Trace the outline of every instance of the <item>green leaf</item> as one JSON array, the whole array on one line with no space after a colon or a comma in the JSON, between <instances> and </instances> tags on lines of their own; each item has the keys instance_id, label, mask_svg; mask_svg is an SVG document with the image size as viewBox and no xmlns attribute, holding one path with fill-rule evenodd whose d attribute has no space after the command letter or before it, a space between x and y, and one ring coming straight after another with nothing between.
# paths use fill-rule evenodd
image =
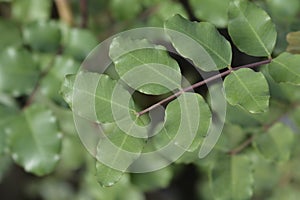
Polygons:
<instances>
[{"instance_id":1,"label":"green leaf","mask_svg":"<svg viewBox=\"0 0 300 200\"><path fill-rule=\"evenodd\" d=\"M82 61L98 43L97 38L93 35L91 31L87 30L80 29L74 28L69 31L66 39L64 53L71 56L80 61Z\"/></svg>"},{"instance_id":2,"label":"green leaf","mask_svg":"<svg viewBox=\"0 0 300 200\"><path fill-rule=\"evenodd\" d=\"M165 28L167 33L171 38L172 43L176 50L183 56L192 60L196 66L205 71L211 71L225 68L230 66L232 56L230 43L222 36L212 24L205 22L191 22L179 15L176 15L171 18L165 22Z\"/></svg>"},{"instance_id":3,"label":"green leaf","mask_svg":"<svg viewBox=\"0 0 300 200\"><path fill-rule=\"evenodd\" d=\"M227 24L228 22L228 18L227 14L230 0L221 0L223 1L215 0L191 0L190 2L191 6L194 11L195 15L201 20L204 20L214 24L215 26L224 28Z\"/></svg>"},{"instance_id":4,"label":"green leaf","mask_svg":"<svg viewBox=\"0 0 300 200\"><path fill-rule=\"evenodd\" d=\"M41 20L46 20L50 18L52 4L52 0L42 0L44 1L36 0L25 0L27 1L21 0L14 0L12 3L12 16L17 19L23 22L27 22Z\"/></svg>"},{"instance_id":5,"label":"green leaf","mask_svg":"<svg viewBox=\"0 0 300 200\"><path fill-rule=\"evenodd\" d=\"M99 184L103 187L108 187L112 186L118 182L122 177L124 173L124 172L117 170L107 166L100 162L96 162L96 177Z\"/></svg>"},{"instance_id":6,"label":"green leaf","mask_svg":"<svg viewBox=\"0 0 300 200\"><path fill-rule=\"evenodd\" d=\"M300 31L297 32L293 32L287 33L289 34L285 37L287 37L287 41L289 44L287 48L287 51L291 53L298 54L300 54Z\"/></svg>"},{"instance_id":7,"label":"green leaf","mask_svg":"<svg viewBox=\"0 0 300 200\"><path fill-rule=\"evenodd\" d=\"M104 75L100 75L99 81L97 85L97 88L95 96L96 100L95 101L95 107L97 115L99 121L104 123L113 122L115 121L112 110L112 104L113 104L112 100L112 96L117 83L118 82L113 80L108 76ZM120 106L122 105L114 104L114 106Z\"/></svg>"},{"instance_id":8,"label":"green leaf","mask_svg":"<svg viewBox=\"0 0 300 200\"><path fill-rule=\"evenodd\" d=\"M155 9L155 13L154 15L150 15L147 20L147 25L153 27L163 27L164 21L176 14L179 14L185 17L187 17L187 15L186 11L183 6L180 2L175 2L171 0L163 0L165 1L160 1L154 2L156 1L151 1L151 6Z\"/></svg>"},{"instance_id":9,"label":"green leaf","mask_svg":"<svg viewBox=\"0 0 300 200\"><path fill-rule=\"evenodd\" d=\"M18 110L16 108L9 106L5 106L1 104L0 105L0 157L8 150L7 143L7 131L9 130L7 127L12 118L13 117L17 114Z\"/></svg>"},{"instance_id":10,"label":"green leaf","mask_svg":"<svg viewBox=\"0 0 300 200\"><path fill-rule=\"evenodd\" d=\"M163 94L175 89L180 88L181 84L181 78L180 69L176 61L171 58L168 54L166 50L164 50L162 46L154 46L150 49L151 45L144 40L127 40L117 39L113 41L110 47L110 55L115 65L116 70L118 73L121 79L125 81L129 86L143 93L147 94L158 95ZM142 74L147 74L147 76L142 76Z\"/></svg>"},{"instance_id":11,"label":"green leaf","mask_svg":"<svg viewBox=\"0 0 300 200\"><path fill-rule=\"evenodd\" d=\"M136 18L138 15L142 10L142 5L140 1L138 0L121 0L123 1L117 0L111 0L110 2L109 0L109 5L112 12L112 15L118 20L130 20Z\"/></svg>"},{"instance_id":12,"label":"green leaf","mask_svg":"<svg viewBox=\"0 0 300 200\"><path fill-rule=\"evenodd\" d=\"M49 52L54 52L58 50L60 43L61 38L61 34L60 29L58 25L55 21L48 21L50 22L43 21L39 21L37 22L31 23L26 26L23 31L23 35L24 43L29 45L32 49L36 51Z\"/></svg>"},{"instance_id":13,"label":"green leaf","mask_svg":"<svg viewBox=\"0 0 300 200\"><path fill-rule=\"evenodd\" d=\"M126 134L116 124L112 123L112 124L103 125L103 130L105 137L101 138L97 146L97 153L96 157L99 162L97 162L97 174L98 182L103 186L111 186L119 181L123 174L127 169L135 160L139 158L141 152L145 144L145 140L141 138L133 137L130 129Z\"/></svg>"},{"instance_id":14,"label":"green leaf","mask_svg":"<svg viewBox=\"0 0 300 200\"><path fill-rule=\"evenodd\" d=\"M161 131L151 139L157 149L165 146L171 142L182 148L187 151L192 152L196 150L202 142L207 133L209 126L211 122L211 114L209 109L203 98L199 94L193 93L184 93L175 100L168 104L165 113L165 120Z\"/></svg>"},{"instance_id":15,"label":"green leaf","mask_svg":"<svg viewBox=\"0 0 300 200\"><path fill-rule=\"evenodd\" d=\"M239 155L235 156L226 156L225 158L221 159L216 163L211 172L211 182L212 192L215 198L221 200L233 200L250 199L252 195L253 186L253 172L251 162L248 156L244 155Z\"/></svg>"},{"instance_id":16,"label":"green leaf","mask_svg":"<svg viewBox=\"0 0 300 200\"><path fill-rule=\"evenodd\" d=\"M300 85L300 70L299 65L300 59L300 55L294 55L287 53L283 53L279 55L279 56L272 60L268 67L269 71L270 74L275 81L281 83L281 82L288 83L296 85Z\"/></svg>"},{"instance_id":17,"label":"green leaf","mask_svg":"<svg viewBox=\"0 0 300 200\"><path fill-rule=\"evenodd\" d=\"M286 161L289 159L294 140L294 133L288 127L281 123L277 123L271 127L266 133L262 134L259 136L254 140L254 144L255 146L258 150L266 159L274 161Z\"/></svg>"},{"instance_id":18,"label":"green leaf","mask_svg":"<svg viewBox=\"0 0 300 200\"><path fill-rule=\"evenodd\" d=\"M76 73L79 68L80 64L71 58L67 56L56 56L52 64L51 68L48 72L46 76L42 79L40 87L41 92L45 95L57 101L61 101L61 97L58 92L64 79L65 75L70 74Z\"/></svg>"},{"instance_id":19,"label":"green leaf","mask_svg":"<svg viewBox=\"0 0 300 200\"><path fill-rule=\"evenodd\" d=\"M235 0L231 2L229 9L229 22L228 27L229 33L234 43L238 48L238 49L247 54L254 56L266 56L270 57L275 45L277 35L275 27L267 13L262 9L258 7L253 3L246 1L239 1Z\"/></svg>"},{"instance_id":20,"label":"green leaf","mask_svg":"<svg viewBox=\"0 0 300 200\"><path fill-rule=\"evenodd\" d=\"M120 57L132 51L142 49L148 49L152 48L165 49L163 46L155 45L150 43L148 40L144 39L131 39L130 37L122 36L118 36L113 39L110 45L109 56L113 61L117 60Z\"/></svg>"},{"instance_id":21,"label":"green leaf","mask_svg":"<svg viewBox=\"0 0 300 200\"><path fill-rule=\"evenodd\" d=\"M173 173L172 169L170 167L166 167L164 168L153 172L145 173L139 173L133 174L131 175L131 179L132 183L136 185L139 189L146 192L148 191L152 191L163 188L166 188L170 183L174 174Z\"/></svg>"},{"instance_id":22,"label":"green leaf","mask_svg":"<svg viewBox=\"0 0 300 200\"><path fill-rule=\"evenodd\" d=\"M258 113L268 111L269 99L270 98L269 93L268 84L265 78L261 72L255 72L251 69L243 68L233 72L225 78L224 85L226 96L227 101L232 105L238 105L242 107L252 113Z\"/></svg>"},{"instance_id":23,"label":"green leaf","mask_svg":"<svg viewBox=\"0 0 300 200\"><path fill-rule=\"evenodd\" d=\"M73 94L73 89L76 78L76 74L69 74L65 76L63 83L59 92L63 97L66 102L67 102L70 107L71 108L72 108Z\"/></svg>"},{"instance_id":24,"label":"green leaf","mask_svg":"<svg viewBox=\"0 0 300 200\"><path fill-rule=\"evenodd\" d=\"M0 52L0 91L5 92L11 94L16 97L25 94L29 94L33 89L36 83L38 78L38 74L37 67L30 54L27 50L23 49L9 48Z\"/></svg>"},{"instance_id":25,"label":"green leaf","mask_svg":"<svg viewBox=\"0 0 300 200\"><path fill-rule=\"evenodd\" d=\"M2 39L0 41L0 50L2 50L10 46L19 46L23 43L22 42L21 34L16 24L12 21L11 21L0 19L0 30Z\"/></svg>"},{"instance_id":26,"label":"green leaf","mask_svg":"<svg viewBox=\"0 0 300 200\"><path fill-rule=\"evenodd\" d=\"M18 116L10 124L6 131L8 135L9 145L10 151L12 155L13 160L20 165L24 167L25 171L33 173L39 176L48 174L52 172L57 163L60 158L60 150L62 134L58 130L55 116L52 115L51 111L37 104L27 108Z\"/></svg>"}]
</instances>

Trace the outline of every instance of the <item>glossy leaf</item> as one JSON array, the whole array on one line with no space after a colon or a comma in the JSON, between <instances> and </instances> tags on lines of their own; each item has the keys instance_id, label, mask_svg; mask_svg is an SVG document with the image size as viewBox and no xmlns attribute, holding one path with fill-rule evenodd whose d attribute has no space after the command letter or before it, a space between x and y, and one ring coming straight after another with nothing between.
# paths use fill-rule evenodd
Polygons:
<instances>
[{"instance_id":1,"label":"glossy leaf","mask_svg":"<svg viewBox=\"0 0 300 200\"><path fill-rule=\"evenodd\" d=\"M53 171L57 163L60 158L60 150L62 134L58 130L56 119L49 110L37 104L25 109L22 114L15 118L14 120L6 130L8 136L10 152L11 152L13 160L20 165L24 167L25 171L33 173L39 176L48 174Z\"/></svg>"},{"instance_id":2,"label":"glossy leaf","mask_svg":"<svg viewBox=\"0 0 300 200\"><path fill-rule=\"evenodd\" d=\"M23 22L27 22L39 20L46 20L50 18L51 4L51 0L42 0L44 1L36 0L25 0L27 1L21 0L14 0L12 3L12 15L17 19Z\"/></svg>"},{"instance_id":3,"label":"glossy leaf","mask_svg":"<svg viewBox=\"0 0 300 200\"><path fill-rule=\"evenodd\" d=\"M96 167L97 167L97 174L98 182L103 186L111 186L120 180L123 174L127 169L140 155L145 144L145 140L141 138L134 137L130 135L130 131L125 133L115 124L108 124L103 126L105 137L100 140L97 147L97 153L96 157L98 160Z\"/></svg>"},{"instance_id":4,"label":"glossy leaf","mask_svg":"<svg viewBox=\"0 0 300 200\"><path fill-rule=\"evenodd\" d=\"M255 139L255 146L258 150L266 159L274 161L286 161L289 159L292 146L294 139L294 133L286 126L281 123L278 123L273 126L265 133L259 136Z\"/></svg>"},{"instance_id":5,"label":"glossy leaf","mask_svg":"<svg viewBox=\"0 0 300 200\"><path fill-rule=\"evenodd\" d=\"M140 1L138 0L122 0L124 1L116 0L111 0L109 3L110 8L112 11L112 15L118 20L129 20L134 18L137 17L137 16L142 9L142 5Z\"/></svg>"},{"instance_id":6,"label":"glossy leaf","mask_svg":"<svg viewBox=\"0 0 300 200\"><path fill-rule=\"evenodd\" d=\"M165 48L162 46L160 46L152 44L147 40L145 39L132 39L129 37L122 36L118 36L113 39L110 45L109 57L113 60L113 61L118 59L120 57L132 51L142 49L158 48L163 50Z\"/></svg>"},{"instance_id":7,"label":"glossy leaf","mask_svg":"<svg viewBox=\"0 0 300 200\"><path fill-rule=\"evenodd\" d=\"M154 2L156 1L151 1L152 5L153 8L156 9L154 15L150 15L147 20L147 25L153 27L163 27L164 21L176 14L179 14L185 17L187 17L187 13L183 6L180 2L175 2L171 0L163 0L165 1L160 1Z\"/></svg>"},{"instance_id":8,"label":"glossy leaf","mask_svg":"<svg viewBox=\"0 0 300 200\"><path fill-rule=\"evenodd\" d=\"M76 78L76 75L74 74L69 74L65 76L63 83L59 92L63 97L66 102L67 104L68 102L69 107L72 108L73 94L73 89Z\"/></svg>"},{"instance_id":9,"label":"glossy leaf","mask_svg":"<svg viewBox=\"0 0 300 200\"><path fill-rule=\"evenodd\" d=\"M2 50L10 46L19 46L23 43L22 42L21 34L16 24L11 21L0 19L0 29L2 40L1 38L0 45L0 50Z\"/></svg>"},{"instance_id":10,"label":"glossy leaf","mask_svg":"<svg viewBox=\"0 0 300 200\"><path fill-rule=\"evenodd\" d=\"M11 120L16 114L17 116L18 111L16 108L9 106L7 106L0 104L0 158L7 150L8 152L7 139L7 131L9 130L7 127Z\"/></svg>"},{"instance_id":11,"label":"glossy leaf","mask_svg":"<svg viewBox=\"0 0 300 200\"><path fill-rule=\"evenodd\" d=\"M14 96L19 96L25 94L29 94L33 89L37 81L39 75L36 64L27 50L23 49L8 48L0 53L0 91L8 93Z\"/></svg>"},{"instance_id":12,"label":"glossy leaf","mask_svg":"<svg viewBox=\"0 0 300 200\"><path fill-rule=\"evenodd\" d=\"M249 157L245 155L238 155L236 156L226 157L218 161L213 168L211 172L211 182L212 192L216 200L217 199L223 200L242 199L250 199L252 195L253 191L253 172L251 162Z\"/></svg>"},{"instance_id":13,"label":"glossy leaf","mask_svg":"<svg viewBox=\"0 0 300 200\"><path fill-rule=\"evenodd\" d=\"M196 66L205 71L211 71L225 68L230 66L232 56L230 43L220 34L214 26L209 23L203 22L199 23L195 22L191 22L179 15L176 15L171 18L165 22L165 26L167 34L171 37L172 44L181 55L192 60Z\"/></svg>"},{"instance_id":14,"label":"glossy leaf","mask_svg":"<svg viewBox=\"0 0 300 200\"><path fill-rule=\"evenodd\" d=\"M203 140L207 133L209 126L211 122L211 114L209 109L203 98L199 95L194 93L184 93L179 97L168 105L165 112L165 120L163 125L163 129L152 139L156 148L160 148L167 145L168 143L172 142L187 151L192 152L196 150L199 146Z\"/></svg>"},{"instance_id":15,"label":"glossy leaf","mask_svg":"<svg viewBox=\"0 0 300 200\"><path fill-rule=\"evenodd\" d=\"M219 27L223 27L227 26L228 18L227 14L230 0L224 0L220 1L216 0L191 0L190 2L191 6L194 11L195 15L201 20L207 21L214 24L215 26Z\"/></svg>"},{"instance_id":16,"label":"glossy leaf","mask_svg":"<svg viewBox=\"0 0 300 200\"><path fill-rule=\"evenodd\" d=\"M300 54L300 31L296 32L290 32L287 36L287 40L289 44L287 48L287 51L291 53Z\"/></svg>"},{"instance_id":17,"label":"glossy leaf","mask_svg":"<svg viewBox=\"0 0 300 200\"><path fill-rule=\"evenodd\" d=\"M269 100L269 93L268 84L264 76L259 72L254 72L253 70L244 68L233 72L225 78L224 85L226 96L227 101L232 105L238 105L242 107L252 113L257 113L264 112L268 110Z\"/></svg>"},{"instance_id":18,"label":"glossy leaf","mask_svg":"<svg viewBox=\"0 0 300 200\"><path fill-rule=\"evenodd\" d=\"M27 25L24 29L23 31L23 35L24 43L29 45L32 49L36 51L49 52L57 51L60 44L61 36L60 28L59 28L58 24L54 21L47 22L45 21L39 21Z\"/></svg>"},{"instance_id":19,"label":"glossy leaf","mask_svg":"<svg viewBox=\"0 0 300 200\"><path fill-rule=\"evenodd\" d=\"M87 30L79 29L74 28L74 29L69 30L65 43L65 53L68 55L72 56L76 59L80 61L82 61L98 43L97 39L91 32Z\"/></svg>"},{"instance_id":20,"label":"glossy leaf","mask_svg":"<svg viewBox=\"0 0 300 200\"><path fill-rule=\"evenodd\" d=\"M294 84L295 85L300 85L300 70L299 65L300 59L300 55L294 55L287 53L283 53L279 55L279 56L272 60L268 67L269 71L270 74L275 81L281 83L281 82L286 83Z\"/></svg>"},{"instance_id":21,"label":"glossy leaf","mask_svg":"<svg viewBox=\"0 0 300 200\"><path fill-rule=\"evenodd\" d=\"M253 3L246 1L239 1L235 0L231 2L229 9L229 22L228 27L229 33L234 43L241 51L253 56L266 56L270 57L275 45L277 35L275 27L267 13L262 9L258 7Z\"/></svg>"},{"instance_id":22,"label":"glossy leaf","mask_svg":"<svg viewBox=\"0 0 300 200\"><path fill-rule=\"evenodd\" d=\"M99 184L104 187L108 187L112 186L118 182L122 177L124 173L124 172L117 170L107 166L100 162L97 162L96 165L96 177Z\"/></svg>"},{"instance_id":23,"label":"glossy leaf","mask_svg":"<svg viewBox=\"0 0 300 200\"><path fill-rule=\"evenodd\" d=\"M125 42L121 44L115 40L110 47L110 54L113 61L116 69L121 79L125 81L129 86L143 93L148 94L156 95L163 94L175 89L180 88L181 84L181 78L180 69L176 61L171 58L168 54L166 50L162 49L162 46L154 46L154 48L148 48L151 45L144 41L146 40L135 41L129 40L129 44L134 43L138 43L134 46L139 49L132 51L132 47ZM147 76L143 76L142 74L147 74ZM142 47L148 47L140 49ZM127 52L126 54L123 52Z\"/></svg>"},{"instance_id":24,"label":"glossy leaf","mask_svg":"<svg viewBox=\"0 0 300 200\"><path fill-rule=\"evenodd\" d=\"M58 92L60 88L64 78L66 74L72 74L76 73L79 68L80 64L72 59L72 58L65 56L57 56L52 63L52 67L51 68L48 72L46 76L42 79L40 89L43 94L57 101L61 101L61 97Z\"/></svg>"},{"instance_id":25,"label":"glossy leaf","mask_svg":"<svg viewBox=\"0 0 300 200\"><path fill-rule=\"evenodd\" d=\"M158 189L165 188L169 185L173 175L174 175L172 170L171 167L165 167L165 168L152 172L147 173L143 173L137 174L139 173L133 174L131 175L131 179L132 183L136 185L139 189L146 192L149 191L153 191Z\"/></svg>"}]
</instances>

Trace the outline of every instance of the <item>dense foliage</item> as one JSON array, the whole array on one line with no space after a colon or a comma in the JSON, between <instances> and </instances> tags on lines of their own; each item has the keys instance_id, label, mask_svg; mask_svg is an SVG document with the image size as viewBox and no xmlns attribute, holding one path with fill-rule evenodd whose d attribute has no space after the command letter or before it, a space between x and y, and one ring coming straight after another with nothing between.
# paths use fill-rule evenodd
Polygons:
<instances>
[{"instance_id":1,"label":"dense foliage","mask_svg":"<svg viewBox=\"0 0 300 200\"><path fill-rule=\"evenodd\" d=\"M193 199L295 199L299 198L300 176L299 172L300 162L300 150L297 144L300 132L300 54L300 37L299 30L300 2L296 0L253 0L192 0L188 1L154 0L88 0L77 1L55 0L1 0L0 5L0 113L0 165L1 195L9 199L17 198L44 199L138 199L182 199L186 198ZM147 26L155 26L165 28L169 41L179 55L172 55L162 44L155 44L145 39L126 38L121 35L113 38L107 55L113 62L104 74L80 70L80 65L90 52L99 42L116 33L127 29ZM162 148L170 143L187 151L178 159L173 159L174 163L157 171L138 174L126 172L131 164L137 161L140 155ZM75 127L73 116L77 116L101 128L106 137L96 140L94 158L87 152L80 140ZM152 115L142 110L172 95L173 90L180 92L165 105L165 113L158 125L160 130L148 139L147 128ZM222 132L211 152L203 158L199 159L199 151L209 136L210 127L221 121L225 117ZM197 69L203 74L224 78L224 82L214 82L206 87L202 83L192 92L183 92L188 85L204 81L197 73ZM144 69L143 81L155 81L159 83L140 85L141 77L128 75L132 69L138 70L140 65L149 66ZM3 192L13 178L21 179L20 194L11 190ZM196 52L191 48L190 40L177 37L174 31L186 35L203 48ZM104 147L111 142L119 148L116 152L107 152ZM91 116L86 106L92 101L97 116ZM111 166L118 165L117 170L96 160L109 159ZM124 157L121 150L129 152L131 156ZM164 68L158 68L153 63L168 66ZM125 127L120 127L119 120L124 121ZM119 91L115 97L114 88ZM225 102L226 110L221 107ZM134 45L140 49L131 49ZM97 92L89 93L93 88ZM134 90L132 97L129 92ZM16 178L15 173L21 176Z\"/></svg>"}]
</instances>

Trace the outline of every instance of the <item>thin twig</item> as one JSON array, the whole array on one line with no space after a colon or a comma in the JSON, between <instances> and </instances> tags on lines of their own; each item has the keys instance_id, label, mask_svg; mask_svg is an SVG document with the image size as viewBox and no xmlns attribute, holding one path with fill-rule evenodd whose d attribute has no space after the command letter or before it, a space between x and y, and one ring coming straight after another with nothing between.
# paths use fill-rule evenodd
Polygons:
<instances>
[{"instance_id":1,"label":"thin twig","mask_svg":"<svg viewBox=\"0 0 300 200\"><path fill-rule=\"evenodd\" d=\"M263 125L262 130L265 133L267 133L270 128L278 122L286 115L297 107L297 104L292 105L294 106L288 108L285 112L281 114L272 121L270 123ZM252 135L252 136L245 140L242 144L237 147L233 149L228 152L229 155L235 155L239 153L251 144L255 138L256 137Z\"/></svg>"},{"instance_id":2,"label":"thin twig","mask_svg":"<svg viewBox=\"0 0 300 200\"><path fill-rule=\"evenodd\" d=\"M88 0L80 0L80 4L81 20L81 28L87 28L88 22Z\"/></svg>"},{"instance_id":3,"label":"thin twig","mask_svg":"<svg viewBox=\"0 0 300 200\"><path fill-rule=\"evenodd\" d=\"M203 85L213 81L217 79L225 76L229 74L233 71L243 68L252 68L260 66L266 64L270 63L272 59L269 59L262 61L244 65L232 68L230 68L226 71L219 74L213 76L202 81L196 83L179 91L168 97L162 100L143 110L137 113L138 116L140 116L148 112L165 103L174 99L184 93L195 89Z\"/></svg>"},{"instance_id":4,"label":"thin twig","mask_svg":"<svg viewBox=\"0 0 300 200\"><path fill-rule=\"evenodd\" d=\"M57 52L49 62L47 65L46 69L40 74L36 83L33 89L33 91L32 91L27 99L27 100L22 108L22 109L26 109L27 107L31 105L34 100L35 96L39 89L40 88L42 79L47 75L53 66L56 56L57 55L63 50L59 49L58 50Z\"/></svg>"},{"instance_id":5,"label":"thin twig","mask_svg":"<svg viewBox=\"0 0 300 200\"><path fill-rule=\"evenodd\" d=\"M68 0L55 0L56 5L60 19L64 22L70 26L74 25L73 24L73 14L69 4Z\"/></svg>"},{"instance_id":6,"label":"thin twig","mask_svg":"<svg viewBox=\"0 0 300 200\"><path fill-rule=\"evenodd\" d=\"M252 136L250 137L237 147L227 153L230 155L235 155L237 154L247 147L253 142L254 138L254 136Z\"/></svg>"}]
</instances>

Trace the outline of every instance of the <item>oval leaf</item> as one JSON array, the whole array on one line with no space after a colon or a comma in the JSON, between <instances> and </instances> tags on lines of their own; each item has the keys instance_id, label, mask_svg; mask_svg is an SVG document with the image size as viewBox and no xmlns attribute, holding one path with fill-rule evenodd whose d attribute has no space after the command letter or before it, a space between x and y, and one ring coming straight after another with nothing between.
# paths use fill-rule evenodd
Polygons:
<instances>
[{"instance_id":1,"label":"oval leaf","mask_svg":"<svg viewBox=\"0 0 300 200\"><path fill-rule=\"evenodd\" d=\"M274 59L272 61L269 65L268 69L270 74L275 81L280 83L283 82L292 84L296 85L300 85L300 70L299 66L300 60L300 55L294 55L287 53L283 53Z\"/></svg>"},{"instance_id":2,"label":"oval leaf","mask_svg":"<svg viewBox=\"0 0 300 200\"><path fill-rule=\"evenodd\" d=\"M215 0L191 0L190 2L195 14L199 19L207 21L214 24L216 26L221 28L226 26L228 22L228 9L230 0L221 0L223 1Z\"/></svg>"},{"instance_id":3,"label":"oval leaf","mask_svg":"<svg viewBox=\"0 0 300 200\"><path fill-rule=\"evenodd\" d=\"M212 24L204 22L196 23L198 22L192 22L186 19L179 15L175 15L175 16L167 20L164 25L167 33L170 36L172 43L178 52L185 57L191 59L197 67L205 71L211 71L225 68L230 66L232 57L231 47L229 42L222 36Z\"/></svg>"},{"instance_id":4,"label":"oval leaf","mask_svg":"<svg viewBox=\"0 0 300 200\"><path fill-rule=\"evenodd\" d=\"M7 145L7 133L9 130L7 127L10 122L11 119L16 115L18 110L16 108L8 106L3 106L5 105L0 104L0 157L6 152L8 148Z\"/></svg>"},{"instance_id":5,"label":"oval leaf","mask_svg":"<svg viewBox=\"0 0 300 200\"><path fill-rule=\"evenodd\" d=\"M171 58L168 54L166 50L164 50L162 46L153 46L153 48L148 48L152 46L143 40L134 40L136 41L128 40L129 41L121 40L123 42L119 44L120 38L118 41L114 40L110 47L110 55L115 65L116 70L118 73L121 79L125 81L129 86L145 94L158 95L166 93L175 89L180 88L181 84L181 78L180 69L176 61ZM147 76L143 75L147 74Z\"/></svg>"},{"instance_id":6,"label":"oval leaf","mask_svg":"<svg viewBox=\"0 0 300 200\"><path fill-rule=\"evenodd\" d=\"M145 140L143 139L134 137L130 135L131 130L126 133L121 130L115 123L103 125L103 132L105 135L105 137L101 138L97 146L97 153L96 157L99 162L97 162L97 174L98 182L103 186L111 186L120 180L121 176L127 169L140 155L145 144Z\"/></svg>"},{"instance_id":7,"label":"oval leaf","mask_svg":"<svg viewBox=\"0 0 300 200\"><path fill-rule=\"evenodd\" d=\"M184 93L179 97L168 105L165 112L165 120L163 125L163 129L156 135L150 139L158 149L165 146L169 143L172 142L187 151L191 152L196 150L199 146L203 140L207 133L209 126L211 122L211 114L208 106L200 95L195 93Z\"/></svg>"},{"instance_id":8,"label":"oval leaf","mask_svg":"<svg viewBox=\"0 0 300 200\"><path fill-rule=\"evenodd\" d=\"M241 51L253 56L266 56L270 57L275 45L277 34L275 26L272 22L268 14L262 9L258 7L253 3L246 1L235 0L231 2L229 9L229 22L228 27L229 33L234 43Z\"/></svg>"},{"instance_id":9,"label":"oval leaf","mask_svg":"<svg viewBox=\"0 0 300 200\"><path fill-rule=\"evenodd\" d=\"M87 30L80 29L74 28L69 31L68 34L65 39L65 46L64 53L71 56L80 61L82 61L90 52L93 48L97 46L98 42L96 37L95 37L91 31Z\"/></svg>"},{"instance_id":10,"label":"oval leaf","mask_svg":"<svg viewBox=\"0 0 300 200\"><path fill-rule=\"evenodd\" d=\"M1 38L0 45L0 50L2 50L10 46L20 46L22 43L21 33L20 33L19 29L15 23L12 22L14 21L9 21L1 19L0 20L0 29L2 40Z\"/></svg>"},{"instance_id":11,"label":"oval leaf","mask_svg":"<svg viewBox=\"0 0 300 200\"><path fill-rule=\"evenodd\" d=\"M56 118L52 115L51 111L37 104L29 107L23 111L24 112L14 119L7 130L10 150L12 155L13 160L20 165L24 167L25 171L33 173L39 176L43 175L48 174L53 171L60 157L61 142L62 134L58 131L58 127L56 123Z\"/></svg>"},{"instance_id":12,"label":"oval leaf","mask_svg":"<svg viewBox=\"0 0 300 200\"><path fill-rule=\"evenodd\" d=\"M39 75L36 64L28 51L24 49L9 48L0 52L0 91L9 93L15 96L19 96L25 94L29 94L33 89L35 85Z\"/></svg>"},{"instance_id":13,"label":"oval leaf","mask_svg":"<svg viewBox=\"0 0 300 200\"><path fill-rule=\"evenodd\" d=\"M71 58L66 56L56 56L54 60L53 61L51 69L48 72L46 76L42 79L40 87L41 92L45 95L57 101L61 101L61 97L58 92L64 79L65 75L69 74L76 73L80 65L80 64Z\"/></svg>"},{"instance_id":14,"label":"oval leaf","mask_svg":"<svg viewBox=\"0 0 300 200\"><path fill-rule=\"evenodd\" d=\"M268 84L265 78L261 72L255 72L251 69L243 68L233 72L225 78L224 85L226 96L227 101L232 105L238 105L242 107L252 113L257 113L264 112L268 110L269 100L270 96L269 95L269 91Z\"/></svg>"},{"instance_id":15,"label":"oval leaf","mask_svg":"<svg viewBox=\"0 0 300 200\"><path fill-rule=\"evenodd\" d=\"M239 155L235 156L227 156L222 159L218 159L217 163L214 166L211 170L211 185L213 193L215 199L226 200L230 200L237 199L235 200L246 199L250 199L252 195L253 191L253 174L252 165L249 157L245 155Z\"/></svg>"},{"instance_id":16,"label":"oval leaf","mask_svg":"<svg viewBox=\"0 0 300 200\"><path fill-rule=\"evenodd\" d=\"M291 129L281 123L278 123L274 125L265 133L260 135L254 140L254 144L257 150L267 159L273 161L288 161L290 156L294 141L294 134L291 130Z\"/></svg>"},{"instance_id":17,"label":"oval leaf","mask_svg":"<svg viewBox=\"0 0 300 200\"><path fill-rule=\"evenodd\" d=\"M54 21L47 22L43 21L37 21L39 22L35 22L28 25L24 28L23 33L24 43L29 45L33 50L40 51L52 52L57 50L60 44L61 34L60 29L57 23Z\"/></svg>"}]
</instances>

